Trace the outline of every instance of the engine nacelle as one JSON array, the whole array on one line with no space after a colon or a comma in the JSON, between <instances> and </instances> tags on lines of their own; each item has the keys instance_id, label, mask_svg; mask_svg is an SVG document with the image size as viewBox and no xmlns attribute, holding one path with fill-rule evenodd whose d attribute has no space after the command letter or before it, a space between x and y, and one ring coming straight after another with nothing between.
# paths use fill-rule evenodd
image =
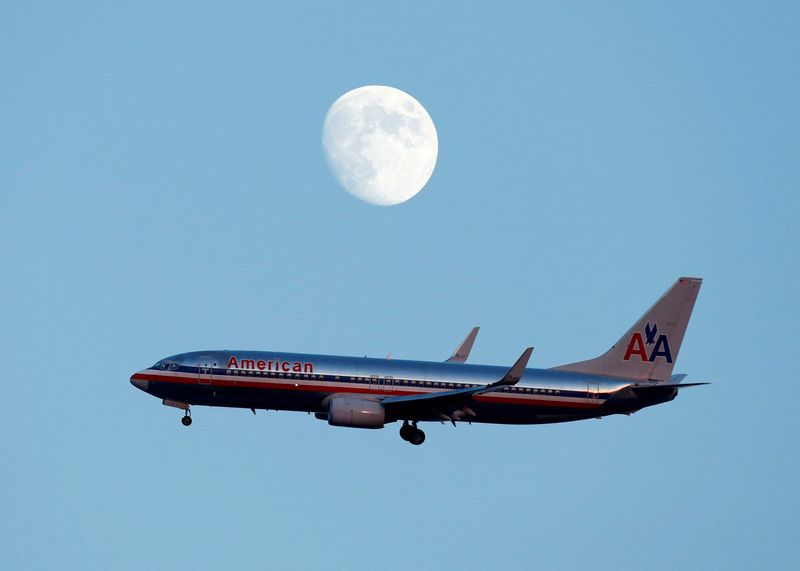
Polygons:
<instances>
[{"instance_id":1,"label":"engine nacelle","mask_svg":"<svg viewBox=\"0 0 800 571\"><path fill-rule=\"evenodd\" d=\"M329 401L327 419L329 424L333 426L365 428L375 429L384 427L386 415L384 407L378 402L357 397L344 396L333 398Z\"/></svg>"}]
</instances>

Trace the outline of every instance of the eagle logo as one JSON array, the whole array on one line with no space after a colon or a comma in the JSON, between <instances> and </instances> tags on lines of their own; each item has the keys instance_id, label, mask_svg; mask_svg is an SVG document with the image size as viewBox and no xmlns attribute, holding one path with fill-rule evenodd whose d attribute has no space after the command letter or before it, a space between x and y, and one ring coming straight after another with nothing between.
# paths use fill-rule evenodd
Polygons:
<instances>
[{"instance_id":1,"label":"eagle logo","mask_svg":"<svg viewBox=\"0 0 800 571\"><path fill-rule=\"evenodd\" d=\"M637 360L636 357L642 362L655 362L658 357L663 357L668 364L673 362L667 334L658 334L658 327L656 322L651 325L649 322L644 327L644 337L641 332L635 332L632 334L623 357L623 361Z\"/></svg>"}]
</instances>

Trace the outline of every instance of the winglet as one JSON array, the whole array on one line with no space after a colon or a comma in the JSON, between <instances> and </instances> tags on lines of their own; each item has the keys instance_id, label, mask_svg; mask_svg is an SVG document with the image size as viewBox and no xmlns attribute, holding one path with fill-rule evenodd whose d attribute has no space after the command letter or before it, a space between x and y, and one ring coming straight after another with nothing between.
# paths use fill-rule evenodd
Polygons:
<instances>
[{"instance_id":1,"label":"winglet","mask_svg":"<svg viewBox=\"0 0 800 571\"><path fill-rule=\"evenodd\" d=\"M522 354L513 366L508 371L503 378L484 387L475 391L473 394L477 395L492 391L497 388L516 385L522 377L530 357L533 351L533 347L528 347Z\"/></svg>"},{"instance_id":2,"label":"winglet","mask_svg":"<svg viewBox=\"0 0 800 571\"><path fill-rule=\"evenodd\" d=\"M533 347L528 347L522 354L516 362L501 380L494 384L497 386L504 385L513 385L517 384L523 375L528 362L533 351Z\"/></svg>"},{"instance_id":3,"label":"winglet","mask_svg":"<svg viewBox=\"0 0 800 571\"><path fill-rule=\"evenodd\" d=\"M455 406L474 417L469 408L464 407L464 400L508 386L514 385L519 382L525 371L526 366L533 351L533 347L528 347L502 379L484 386L475 386L455 390L436 393L427 393L387 397L381 401L384 407L405 408L406 412L415 410L414 407L423 407L427 410L433 410L441 413L438 408L445 406ZM453 420L448 415L447 419Z\"/></svg>"},{"instance_id":4,"label":"winglet","mask_svg":"<svg viewBox=\"0 0 800 571\"><path fill-rule=\"evenodd\" d=\"M467 360L472 348L480 327L475 326L460 345L446 362L463 363Z\"/></svg>"}]
</instances>

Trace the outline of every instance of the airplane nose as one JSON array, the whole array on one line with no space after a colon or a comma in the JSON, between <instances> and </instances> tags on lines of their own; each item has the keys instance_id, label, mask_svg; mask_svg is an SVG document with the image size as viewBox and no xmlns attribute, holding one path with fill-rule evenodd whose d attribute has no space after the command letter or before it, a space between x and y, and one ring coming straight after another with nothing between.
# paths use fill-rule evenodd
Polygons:
<instances>
[{"instance_id":1,"label":"airplane nose","mask_svg":"<svg viewBox=\"0 0 800 571\"><path fill-rule=\"evenodd\" d=\"M138 374L134 374L130 379L131 384L142 391L147 392L149 387L149 381L138 378Z\"/></svg>"}]
</instances>

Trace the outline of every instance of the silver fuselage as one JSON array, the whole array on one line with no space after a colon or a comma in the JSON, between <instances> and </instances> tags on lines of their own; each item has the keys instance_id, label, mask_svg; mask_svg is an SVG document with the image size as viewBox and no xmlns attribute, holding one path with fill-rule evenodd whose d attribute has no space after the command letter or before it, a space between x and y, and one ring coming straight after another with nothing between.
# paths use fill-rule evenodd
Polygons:
<instances>
[{"instance_id":1,"label":"silver fuselage","mask_svg":"<svg viewBox=\"0 0 800 571\"><path fill-rule=\"evenodd\" d=\"M159 398L194 405L300 411L324 414L331 397L348 394L379 401L388 397L443 392L489 384L501 379L507 371L507 367L403 360L348 357L279 352L213 350L177 354L131 376L131 382L139 388ZM636 395L629 387L643 384L629 380L557 370L527 368L520 383L476 396L471 406L475 414L468 419L472 422L511 424L533 424L570 421L636 411L644 407L672 400L678 392L672 388L650 392L646 399ZM387 418L387 422L398 420L430 421L442 419L433 411L414 418Z\"/></svg>"}]
</instances>

